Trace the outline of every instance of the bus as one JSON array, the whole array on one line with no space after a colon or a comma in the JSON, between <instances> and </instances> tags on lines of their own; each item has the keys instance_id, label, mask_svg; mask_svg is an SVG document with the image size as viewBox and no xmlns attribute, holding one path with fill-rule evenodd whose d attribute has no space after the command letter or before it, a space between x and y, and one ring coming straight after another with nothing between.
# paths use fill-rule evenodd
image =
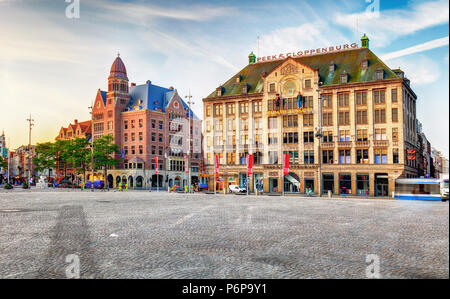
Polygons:
<instances>
[{"instance_id":1,"label":"bus","mask_svg":"<svg viewBox=\"0 0 450 299\"><path fill-rule=\"evenodd\" d=\"M447 173L445 174L441 174L440 177L440 182L441 196L443 201L445 200L449 200L449 174Z\"/></svg>"},{"instance_id":2,"label":"bus","mask_svg":"<svg viewBox=\"0 0 450 299\"><path fill-rule=\"evenodd\" d=\"M441 195L441 179L433 179L415 178L413 179L396 179L395 184L395 193L394 197L398 199L423 200L435 201L439 201L444 200Z\"/></svg>"}]
</instances>

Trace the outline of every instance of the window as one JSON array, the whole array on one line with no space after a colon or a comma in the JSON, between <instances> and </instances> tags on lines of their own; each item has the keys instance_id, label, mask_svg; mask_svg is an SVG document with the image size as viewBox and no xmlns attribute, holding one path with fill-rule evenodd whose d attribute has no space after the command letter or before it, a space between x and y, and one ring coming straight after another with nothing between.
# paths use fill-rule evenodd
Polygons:
<instances>
[{"instance_id":1,"label":"window","mask_svg":"<svg viewBox=\"0 0 450 299\"><path fill-rule=\"evenodd\" d=\"M339 150L339 164L349 164L351 163L351 159L350 150Z\"/></svg>"},{"instance_id":2,"label":"window","mask_svg":"<svg viewBox=\"0 0 450 299\"><path fill-rule=\"evenodd\" d=\"M398 122L398 109L396 108L392 108L392 122Z\"/></svg>"},{"instance_id":3,"label":"window","mask_svg":"<svg viewBox=\"0 0 450 299\"><path fill-rule=\"evenodd\" d=\"M152 133L151 137L151 141L156 141L156 133Z\"/></svg>"},{"instance_id":4,"label":"window","mask_svg":"<svg viewBox=\"0 0 450 299\"><path fill-rule=\"evenodd\" d=\"M127 155L128 155L128 148L126 145L124 148L124 154Z\"/></svg>"},{"instance_id":5,"label":"window","mask_svg":"<svg viewBox=\"0 0 450 299\"><path fill-rule=\"evenodd\" d=\"M375 109L375 123L386 123L386 120L385 109Z\"/></svg>"},{"instance_id":6,"label":"window","mask_svg":"<svg viewBox=\"0 0 450 299\"><path fill-rule=\"evenodd\" d=\"M241 137L241 144L247 145L248 144L249 144L248 134L242 134Z\"/></svg>"},{"instance_id":7,"label":"window","mask_svg":"<svg viewBox=\"0 0 450 299\"><path fill-rule=\"evenodd\" d=\"M235 113L235 103L228 103L227 106L227 115L234 115Z\"/></svg>"},{"instance_id":8,"label":"window","mask_svg":"<svg viewBox=\"0 0 450 299\"><path fill-rule=\"evenodd\" d=\"M219 132L221 132L223 130L222 121L223 120L218 119L214 121L214 131Z\"/></svg>"},{"instance_id":9,"label":"window","mask_svg":"<svg viewBox=\"0 0 450 299\"><path fill-rule=\"evenodd\" d=\"M135 133L131 133L131 141L135 141Z\"/></svg>"},{"instance_id":10,"label":"window","mask_svg":"<svg viewBox=\"0 0 450 299\"><path fill-rule=\"evenodd\" d=\"M357 130L357 141L367 141L368 139L367 130L365 129L360 129L362 130Z\"/></svg>"},{"instance_id":11,"label":"window","mask_svg":"<svg viewBox=\"0 0 450 299\"><path fill-rule=\"evenodd\" d=\"M143 154L143 146L141 145L139 145L139 154Z\"/></svg>"},{"instance_id":12,"label":"window","mask_svg":"<svg viewBox=\"0 0 450 299\"><path fill-rule=\"evenodd\" d=\"M158 140L159 142L163 142L163 134L159 134Z\"/></svg>"},{"instance_id":13,"label":"window","mask_svg":"<svg viewBox=\"0 0 450 299\"><path fill-rule=\"evenodd\" d=\"M327 131L323 132L323 142L333 142L333 132L331 131Z\"/></svg>"},{"instance_id":14,"label":"window","mask_svg":"<svg viewBox=\"0 0 450 299\"><path fill-rule=\"evenodd\" d=\"M262 112L262 101L255 101L251 104L253 104L253 112L256 113Z\"/></svg>"},{"instance_id":15,"label":"window","mask_svg":"<svg viewBox=\"0 0 450 299\"><path fill-rule=\"evenodd\" d=\"M159 155L163 155L163 147L159 147L158 152Z\"/></svg>"},{"instance_id":16,"label":"window","mask_svg":"<svg viewBox=\"0 0 450 299\"><path fill-rule=\"evenodd\" d=\"M131 146L131 153L133 156L136 152L135 151L135 146Z\"/></svg>"},{"instance_id":17,"label":"window","mask_svg":"<svg viewBox=\"0 0 450 299\"><path fill-rule=\"evenodd\" d=\"M323 126L333 126L333 122L332 113L323 113Z\"/></svg>"},{"instance_id":18,"label":"window","mask_svg":"<svg viewBox=\"0 0 450 299\"><path fill-rule=\"evenodd\" d=\"M126 132L124 135L124 142L128 142L128 135Z\"/></svg>"},{"instance_id":19,"label":"window","mask_svg":"<svg viewBox=\"0 0 450 299\"><path fill-rule=\"evenodd\" d=\"M393 162L394 164L398 164L399 162L399 152L398 148L394 148L393 151Z\"/></svg>"},{"instance_id":20,"label":"window","mask_svg":"<svg viewBox=\"0 0 450 299\"><path fill-rule=\"evenodd\" d=\"M348 74L346 73L342 74L340 76L340 83L343 84L344 84L348 82Z\"/></svg>"},{"instance_id":21,"label":"window","mask_svg":"<svg viewBox=\"0 0 450 299\"><path fill-rule=\"evenodd\" d=\"M392 128L392 141L393 141L397 142L398 140L398 128Z\"/></svg>"},{"instance_id":22,"label":"window","mask_svg":"<svg viewBox=\"0 0 450 299\"><path fill-rule=\"evenodd\" d=\"M350 123L349 112L339 112L339 125L349 125Z\"/></svg>"},{"instance_id":23,"label":"window","mask_svg":"<svg viewBox=\"0 0 450 299\"><path fill-rule=\"evenodd\" d=\"M241 130L248 130L249 124L249 123L248 119L240 119L240 126Z\"/></svg>"},{"instance_id":24,"label":"window","mask_svg":"<svg viewBox=\"0 0 450 299\"><path fill-rule=\"evenodd\" d=\"M269 133L268 136L268 144L277 144L277 134L271 133Z\"/></svg>"},{"instance_id":25,"label":"window","mask_svg":"<svg viewBox=\"0 0 450 299\"><path fill-rule=\"evenodd\" d=\"M309 96L305 98L303 106L305 108L313 108L313 97L311 96Z\"/></svg>"},{"instance_id":26,"label":"window","mask_svg":"<svg viewBox=\"0 0 450 299\"><path fill-rule=\"evenodd\" d=\"M306 126L313 126L313 114L304 114L303 117L303 125Z\"/></svg>"},{"instance_id":27,"label":"window","mask_svg":"<svg viewBox=\"0 0 450 299\"><path fill-rule=\"evenodd\" d=\"M397 102L397 88L395 88L391 90L391 100L393 103Z\"/></svg>"},{"instance_id":28,"label":"window","mask_svg":"<svg viewBox=\"0 0 450 299\"><path fill-rule=\"evenodd\" d=\"M236 124L235 119L228 119L227 122L228 124L227 129L230 131L235 131L236 129Z\"/></svg>"},{"instance_id":29,"label":"window","mask_svg":"<svg viewBox=\"0 0 450 299\"><path fill-rule=\"evenodd\" d=\"M234 152L230 153L227 153L226 158L227 156L227 164L235 164L236 162L236 153Z\"/></svg>"},{"instance_id":30,"label":"window","mask_svg":"<svg viewBox=\"0 0 450 299\"><path fill-rule=\"evenodd\" d=\"M382 70L377 70L376 73L376 80L383 80L384 78L384 71Z\"/></svg>"},{"instance_id":31,"label":"window","mask_svg":"<svg viewBox=\"0 0 450 299\"><path fill-rule=\"evenodd\" d=\"M304 143L313 143L314 141L314 132L310 131L311 132L304 132Z\"/></svg>"},{"instance_id":32,"label":"window","mask_svg":"<svg viewBox=\"0 0 450 299\"><path fill-rule=\"evenodd\" d=\"M131 128L135 128L135 121L133 120L131 120Z\"/></svg>"},{"instance_id":33,"label":"window","mask_svg":"<svg viewBox=\"0 0 450 299\"><path fill-rule=\"evenodd\" d=\"M330 95L325 95L321 96L323 97L323 107L326 108L331 108L332 106L332 94L328 94Z\"/></svg>"},{"instance_id":34,"label":"window","mask_svg":"<svg viewBox=\"0 0 450 299\"><path fill-rule=\"evenodd\" d=\"M277 117L269 117L268 121L268 125L269 129L277 129Z\"/></svg>"},{"instance_id":35,"label":"window","mask_svg":"<svg viewBox=\"0 0 450 299\"><path fill-rule=\"evenodd\" d=\"M342 94L338 94L338 106L341 107L348 107L349 105L349 93L340 93Z\"/></svg>"},{"instance_id":36,"label":"window","mask_svg":"<svg viewBox=\"0 0 450 299\"><path fill-rule=\"evenodd\" d=\"M289 115L287 116L283 116L283 127L297 127L298 125L298 116L296 115Z\"/></svg>"},{"instance_id":37,"label":"window","mask_svg":"<svg viewBox=\"0 0 450 299\"><path fill-rule=\"evenodd\" d=\"M367 92L365 91L359 91L355 93L356 97L356 105L367 105Z\"/></svg>"},{"instance_id":38,"label":"window","mask_svg":"<svg viewBox=\"0 0 450 299\"><path fill-rule=\"evenodd\" d=\"M159 121L159 127L158 125L159 130L163 130L163 121Z\"/></svg>"},{"instance_id":39,"label":"window","mask_svg":"<svg viewBox=\"0 0 450 299\"><path fill-rule=\"evenodd\" d=\"M248 113L249 103L247 102L241 102L243 103L239 103L240 113L241 114L246 114Z\"/></svg>"},{"instance_id":40,"label":"window","mask_svg":"<svg viewBox=\"0 0 450 299\"><path fill-rule=\"evenodd\" d=\"M304 84L305 88L306 89L310 89L311 87L311 81L312 80L308 79L304 81L305 85Z\"/></svg>"},{"instance_id":41,"label":"window","mask_svg":"<svg viewBox=\"0 0 450 299\"><path fill-rule=\"evenodd\" d=\"M299 162L299 152L297 151L284 151L284 154L288 154L290 155L290 159L289 160L290 164L298 164Z\"/></svg>"},{"instance_id":42,"label":"window","mask_svg":"<svg viewBox=\"0 0 450 299\"><path fill-rule=\"evenodd\" d=\"M139 141L143 141L143 132L139 132Z\"/></svg>"},{"instance_id":43,"label":"window","mask_svg":"<svg viewBox=\"0 0 450 299\"><path fill-rule=\"evenodd\" d=\"M359 164L365 164L369 162L368 151L368 149L359 149L357 150L356 151L357 159L356 163Z\"/></svg>"},{"instance_id":44,"label":"window","mask_svg":"<svg viewBox=\"0 0 450 299\"><path fill-rule=\"evenodd\" d=\"M350 141L350 131L348 130L340 130L339 137L339 141Z\"/></svg>"},{"instance_id":45,"label":"window","mask_svg":"<svg viewBox=\"0 0 450 299\"><path fill-rule=\"evenodd\" d=\"M207 117L211 116L211 105L206 105L206 113L205 113Z\"/></svg>"},{"instance_id":46,"label":"window","mask_svg":"<svg viewBox=\"0 0 450 299\"><path fill-rule=\"evenodd\" d=\"M356 112L357 120L357 124L366 124L368 123L367 116L367 110L359 110Z\"/></svg>"},{"instance_id":47,"label":"window","mask_svg":"<svg viewBox=\"0 0 450 299\"><path fill-rule=\"evenodd\" d=\"M268 152L269 156L269 164L278 164L278 152L276 151L270 151Z\"/></svg>"},{"instance_id":48,"label":"window","mask_svg":"<svg viewBox=\"0 0 450 299\"><path fill-rule=\"evenodd\" d=\"M270 93L274 93L276 89L275 83L270 83L269 86L269 91Z\"/></svg>"},{"instance_id":49,"label":"window","mask_svg":"<svg viewBox=\"0 0 450 299\"><path fill-rule=\"evenodd\" d=\"M386 140L386 129L375 129L375 140Z\"/></svg>"},{"instance_id":50,"label":"window","mask_svg":"<svg viewBox=\"0 0 450 299\"><path fill-rule=\"evenodd\" d=\"M373 102L376 104L384 104L385 102L385 90L374 90L373 93Z\"/></svg>"},{"instance_id":51,"label":"window","mask_svg":"<svg viewBox=\"0 0 450 299\"><path fill-rule=\"evenodd\" d=\"M304 164L314 164L314 151L312 150L308 150L304 151Z\"/></svg>"},{"instance_id":52,"label":"window","mask_svg":"<svg viewBox=\"0 0 450 299\"><path fill-rule=\"evenodd\" d=\"M124 128L125 130L128 129L128 121L124 121Z\"/></svg>"},{"instance_id":53,"label":"window","mask_svg":"<svg viewBox=\"0 0 450 299\"><path fill-rule=\"evenodd\" d=\"M287 133L283 133L283 143L286 144L293 144L298 143L298 133L296 132L291 132Z\"/></svg>"},{"instance_id":54,"label":"window","mask_svg":"<svg viewBox=\"0 0 450 299\"><path fill-rule=\"evenodd\" d=\"M374 149L374 152L375 164L387 164L387 150L385 149Z\"/></svg>"},{"instance_id":55,"label":"window","mask_svg":"<svg viewBox=\"0 0 450 299\"><path fill-rule=\"evenodd\" d=\"M143 126L143 119L139 119L139 125L138 123L139 128L142 128Z\"/></svg>"},{"instance_id":56,"label":"window","mask_svg":"<svg viewBox=\"0 0 450 299\"><path fill-rule=\"evenodd\" d=\"M322 151L322 163L325 164L333 164L333 150L326 150Z\"/></svg>"},{"instance_id":57,"label":"window","mask_svg":"<svg viewBox=\"0 0 450 299\"><path fill-rule=\"evenodd\" d=\"M111 121L110 120L107 124L107 130L112 130L113 128L113 122Z\"/></svg>"},{"instance_id":58,"label":"window","mask_svg":"<svg viewBox=\"0 0 450 299\"><path fill-rule=\"evenodd\" d=\"M214 116L221 116L222 114L222 104L215 104L214 107Z\"/></svg>"}]
</instances>

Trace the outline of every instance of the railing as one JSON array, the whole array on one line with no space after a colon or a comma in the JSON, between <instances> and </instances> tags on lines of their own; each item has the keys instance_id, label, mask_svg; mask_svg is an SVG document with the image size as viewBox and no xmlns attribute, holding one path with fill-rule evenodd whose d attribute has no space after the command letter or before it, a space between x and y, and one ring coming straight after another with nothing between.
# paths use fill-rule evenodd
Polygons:
<instances>
[{"instance_id":1,"label":"railing","mask_svg":"<svg viewBox=\"0 0 450 299\"><path fill-rule=\"evenodd\" d=\"M373 146L376 147L387 147L389 144L388 140L374 140L373 142Z\"/></svg>"},{"instance_id":2,"label":"railing","mask_svg":"<svg viewBox=\"0 0 450 299\"><path fill-rule=\"evenodd\" d=\"M350 147L352 146L352 142L350 141L338 141L338 147Z\"/></svg>"},{"instance_id":3,"label":"railing","mask_svg":"<svg viewBox=\"0 0 450 299\"><path fill-rule=\"evenodd\" d=\"M335 144L334 142L323 142L322 144L321 142L321 147L324 148L334 148Z\"/></svg>"},{"instance_id":4,"label":"railing","mask_svg":"<svg viewBox=\"0 0 450 299\"><path fill-rule=\"evenodd\" d=\"M369 141L355 141L355 146L358 147L369 147L370 143Z\"/></svg>"}]
</instances>

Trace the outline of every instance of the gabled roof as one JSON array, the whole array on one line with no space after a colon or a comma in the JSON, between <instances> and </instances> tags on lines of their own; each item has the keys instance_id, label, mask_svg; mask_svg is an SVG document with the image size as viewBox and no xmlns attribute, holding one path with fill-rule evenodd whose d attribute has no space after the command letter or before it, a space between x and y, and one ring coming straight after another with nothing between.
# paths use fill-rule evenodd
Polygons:
<instances>
[{"instance_id":1,"label":"gabled roof","mask_svg":"<svg viewBox=\"0 0 450 299\"><path fill-rule=\"evenodd\" d=\"M358 48L337 52L331 52L309 56L291 57L287 59L292 59L302 64L309 66L314 69L318 69L320 80L324 85L340 84L340 75L344 73L349 74L348 83L364 82L375 81L375 75L377 70L382 69L384 72L384 79L399 79L399 77L368 48ZM248 85L248 94L262 92L263 84L263 76L269 73L274 69L284 63L286 59L280 60L249 64L222 85L223 89L222 96L241 95L244 84ZM368 59L368 69L362 70L362 61ZM335 65L335 71L331 74L329 70L330 63ZM214 91L206 98L211 98L216 97L216 92ZM241 76L239 83L236 83L236 76Z\"/></svg>"}]
</instances>

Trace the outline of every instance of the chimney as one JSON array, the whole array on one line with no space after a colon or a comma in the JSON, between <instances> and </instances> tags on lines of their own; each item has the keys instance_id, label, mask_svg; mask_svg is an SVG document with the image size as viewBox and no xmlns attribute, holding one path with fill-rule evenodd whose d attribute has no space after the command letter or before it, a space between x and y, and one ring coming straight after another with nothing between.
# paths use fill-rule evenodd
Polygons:
<instances>
[{"instance_id":1,"label":"chimney","mask_svg":"<svg viewBox=\"0 0 450 299\"><path fill-rule=\"evenodd\" d=\"M76 118L74 121L75 124L78 124L78 120Z\"/></svg>"}]
</instances>

